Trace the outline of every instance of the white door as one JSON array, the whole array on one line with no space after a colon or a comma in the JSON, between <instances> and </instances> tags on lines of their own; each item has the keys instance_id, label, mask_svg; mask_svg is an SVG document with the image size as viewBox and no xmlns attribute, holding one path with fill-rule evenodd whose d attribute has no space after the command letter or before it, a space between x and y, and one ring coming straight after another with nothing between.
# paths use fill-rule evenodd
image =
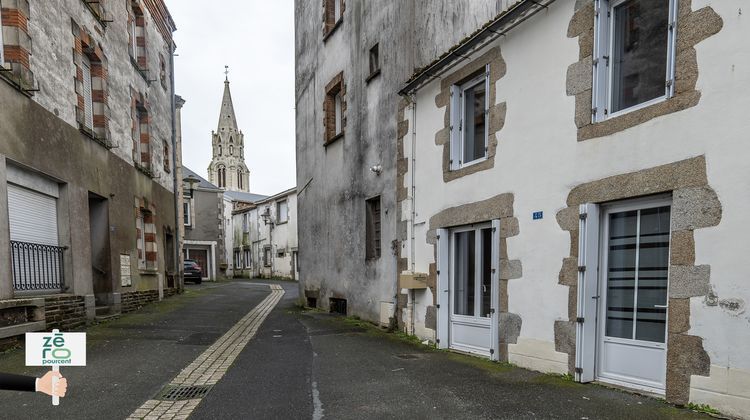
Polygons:
<instances>
[{"instance_id":1,"label":"white door","mask_svg":"<svg viewBox=\"0 0 750 420\"><path fill-rule=\"evenodd\" d=\"M454 229L450 233L449 326L449 346L453 349L477 354L496 359L498 355L496 351L497 329L498 283L497 279L499 258L499 228L489 223Z\"/></svg>"},{"instance_id":2,"label":"white door","mask_svg":"<svg viewBox=\"0 0 750 420\"><path fill-rule=\"evenodd\" d=\"M665 387L666 372L668 277L670 238L670 201L651 201L605 208L602 218L602 237L600 283L599 328L597 376L602 381L663 394Z\"/></svg>"}]
</instances>

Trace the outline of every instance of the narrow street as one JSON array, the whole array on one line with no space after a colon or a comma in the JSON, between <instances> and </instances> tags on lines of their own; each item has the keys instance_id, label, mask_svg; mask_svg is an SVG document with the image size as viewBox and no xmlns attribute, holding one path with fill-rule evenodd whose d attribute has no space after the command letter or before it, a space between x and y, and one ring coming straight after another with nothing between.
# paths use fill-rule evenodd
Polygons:
<instances>
[{"instance_id":1,"label":"narrow street","mask_svg":"<svg viewBox=\"0 0 750 420\"><path fill-rule=\"evenodd\" d=\"M432 350L363 323L318 312L303 312L296 307L297 283L275 282L285 290L282 298L223 375L202 399L162 403L155 397L183 371L251 313L274 293L265 281L237 281L188 287L188 292L88 330L88 365L84 368L61 368L69 383L68 394L55 409L47 397L37 393L1 392L2 418L23 418L33 411L38 418L77 418L81 419L128 418L160 404L176 405L171 411L149 413L176 419L189 414L192 419L238 418L329 419L430 418L568 418L572 419L635 418L703 418L697 413L675 408L660 401L594 385L581 385L559 378L452 353ZM41 375L44 369L23 367L23 352L19 348L0 356L0 371Z\"/></svg>"}]
</instances>

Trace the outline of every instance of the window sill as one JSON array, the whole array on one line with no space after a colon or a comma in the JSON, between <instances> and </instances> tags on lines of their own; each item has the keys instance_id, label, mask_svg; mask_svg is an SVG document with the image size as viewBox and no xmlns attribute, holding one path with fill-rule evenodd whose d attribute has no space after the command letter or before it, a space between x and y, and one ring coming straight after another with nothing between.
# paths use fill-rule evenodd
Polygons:
<instances>
[{"instance_id":1,"label":"window sill","mask_svg":"<svg viewBox=\"0 0 750 420\"><path fill-rule=\"evenodd\" d=\"M344 136L344 132L342 131L341 133L337 134L326 141L323 146L326 147L335 142L343 138Z\"/></svg>"},{"instance_id":2,"label":"window sill","mask_svg":"<svg viewBox=\"0 0 750 420\"><path fill-rule=\"evenodd\" d=\"M342 24L343 20L343 16L339 18L339 20L335 23L334 23L332 27L325 32L324 33L323 40L324 44L330 37Z\"/></svg>"},{"instance_id":3,"label":"window sill","mask_svg":"<svg viewBox=\"0 0 750 420\"><path fill-rule=\"evenodd\" d=\"M158 274L158 270L156 269L151 269L145 268L147 269L139 268L139 270L138 270L141 275L156 275Z\"/></svg>"},{"instance_id":4,"label":"window sill","mask_svg":"<svg viewBox=\"0 0 750 420\"><path fill-rule=\"evenodd\" d=\"M276 225L280 225L287 224L288 222L288 220L281 222L277 222Z\"/></svg>"},{"instance_id":5,"label":"window sill","mask_svg":"<svg viewBox=\"0 0 750 420\"><path fill-rule=\"evenodd\" d=\"M97 22L101 25L103 29L106 29L108 23L112 22L114 20L108 19L104 16L100 15L100 13L95 10L91 5L92 1L81 0L84 4L85 8L89 10ZM95 3L99 3L98 1Z\"/></svg>"},{"instance_id":6,"label":"window sill","mask_svg":"<svg viewBox=\"0 0 750 420\"><path fill-rule=\"evenodd\" d=\"M650 100L630 107L616 112L608 115L604 118L599 120L594 121L594 124L603 123L631 113L636 112L669 100L672 96L662 96Z\"/></svg>"},{"instance_id":7,"label":"window sill","mask_svg":"<svg viewBox=\"0 0 750 420\"><path fill-rule=\"evenodd\" d=\"M31 87L27 87L21 77L15 74L12 69L4 66L0 62L0 79L4 80L8 84L21 93L30 98L33 97L34 93L39 90Z\"/></svg>"},{"instance_id":8,"label":"window sill","mask_svg":"<svg viewBox=\"0 0 750 420\"><path fill-rule=\"evenodd\" d=\"M468 168L481 163L487 161L487 156L480 158L467 163L460 164L459 166L452 168L451 167L451 172L460 171L460 170Z\"/></svg>"},{"instance_id":9,"label":"window sill","mask_svg":"<svg viewBox=\"0 0 750 420\"><path fill-rule=\"evenodd\" d=\"M138 73L150 87L151 82L148 78L147 74L148 70L147 68L141 68L134 57L131 56L133 55L129 55L131 63Z\"/></svg>"},{"instance_id":10,"label":"window sill","mask_svg":"<svg viewBox=\"0 0 750 420\"><path fill-rule=\"evenodd\" d=\"M79 123L79 131L84 135L98 144L104 147L109 150L112 149L112 145L105 139L100 138L96 136L92 129L86 126Z\"/></svg>"},{"instance_id":11,"label":"window sill","mask_svg":"<svg viewBox=\"0 0 750 420\"><path fill-rule=\"evenodd\" d=\"M378 69L377 70L369 75L365 80L366 84L368 84L374 79L378 76L380 75L381 71L382 70Z\"/></svg>"},{"instance_id":12,"label":"window sill","mask_svg":"<svg viewBox=\"0 0 750 420\"><path fill-rule=\"evenodd\" d=\"M155 175L150 169L139 164L134 162L134 167L139 171L147 176L152 179L155 178Z\"/></svg>"}]
</instances>

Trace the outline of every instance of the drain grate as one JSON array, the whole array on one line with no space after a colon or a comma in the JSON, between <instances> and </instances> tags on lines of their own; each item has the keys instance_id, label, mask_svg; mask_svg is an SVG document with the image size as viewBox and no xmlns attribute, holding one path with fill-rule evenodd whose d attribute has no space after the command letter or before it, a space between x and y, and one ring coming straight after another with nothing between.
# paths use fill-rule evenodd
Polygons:
<instances>
[{"instance_id":1,"label":"drain grate","mask_svg":"<svg viewBox=\"0 0 750 420\"><path fill-rule=\"evenodd\" d=\"M213 385L189 386L183 386L167 385L156 398L157 400L166 401L177 401L202 398L209 392Z\"/></svg>"}]
</instances>

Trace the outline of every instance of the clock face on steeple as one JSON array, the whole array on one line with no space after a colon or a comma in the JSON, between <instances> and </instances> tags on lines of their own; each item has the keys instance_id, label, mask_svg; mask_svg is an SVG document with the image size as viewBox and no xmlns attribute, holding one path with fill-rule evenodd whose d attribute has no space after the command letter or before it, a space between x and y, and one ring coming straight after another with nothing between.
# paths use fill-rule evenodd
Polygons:
<instances>
[{"instance_id":1,"label":"clock face on steeple","mask_svg":"<svg viewBox=\"0 0 750 420\"><path fill-rule=\"evenodd\" d=\"M225 65L225 75L224 90L216 132L213 133L212 144L212 161L208 168L209 180L217 186L230 191L236 191L249 192L249 171L244 161L244 134L239 130L233 105L228 78L228 67Z\"/></svg>"}]
</instances>

